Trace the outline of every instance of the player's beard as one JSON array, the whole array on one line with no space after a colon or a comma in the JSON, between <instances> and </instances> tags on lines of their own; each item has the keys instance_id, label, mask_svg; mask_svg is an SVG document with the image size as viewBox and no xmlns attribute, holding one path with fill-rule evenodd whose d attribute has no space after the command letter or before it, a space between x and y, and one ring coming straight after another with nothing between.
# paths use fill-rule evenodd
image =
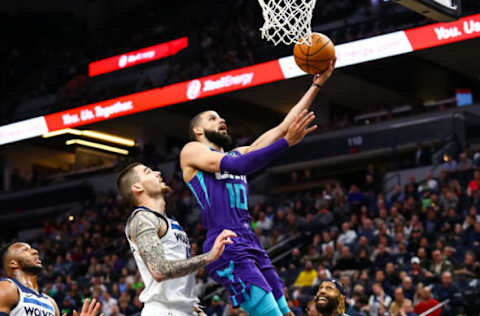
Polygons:
<instances>
[{"instance_id":1,"label":"player's beard","mask_svg":"<svg viewBox=\"0 0 480 316\"><path fill-rule=\"evenodd\" d=\"M22 271L28 274L36 275L36 276L40 275L43 269L43 266L41 265L35 265L21 260L18 262L20 266Z\"/></svg>"},{"instance_id":2,"label":"player's beard","mask_svg":"<svg viewBox=\"0 0 480 316\"><path fill-rule=\"evenodd\" d=\"M231 138L227 133L223 134L213 130L204 130L204 134L207 140L219 147L222 148L228 147L232 142Z\"/></svg>"},{"instance_id":3,"label":"player's beard","mask_svg":"<svg viewBox=\"0 0 480 316\"><path fill-rule=\"evenodd\" d=\"M328 301L328 303L324 305L322 305L317 302L315 302L316 308L320 313L328 315L332 314L337 308L338 304L338 298L334 297L326 297Z\"/></svg>"},{"instance_id":4,"label":"player's beard","mask_svg":"<svg viewBox=\"0 0 480 316\"><path fill-rule=\"evenodd\" d=\"M173 189L169 186L164 183L160 184L156 183L147 182L143 184L149 196L156 196L161 195L165 197L169 194L173 192Z\"/></svg>"}]
</instances>

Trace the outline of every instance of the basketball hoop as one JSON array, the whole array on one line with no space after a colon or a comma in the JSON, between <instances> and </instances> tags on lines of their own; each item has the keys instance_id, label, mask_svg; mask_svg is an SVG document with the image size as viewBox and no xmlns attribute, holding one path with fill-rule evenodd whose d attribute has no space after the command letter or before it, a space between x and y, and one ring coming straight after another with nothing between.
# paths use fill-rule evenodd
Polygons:
<instances>
[{"instance_id":1,"label":"basketball hoop","mask_svg":"<svg viewBox=\"0 0 480 316\"><path fill-rule=\"evenodd\" d=\"M262 38L271 41L276 45L281 42L287 45L295 43L311 45L311 23L312 15L316 0L258 0L263 12L263 16L265 21L261 29Z\"/></svg>"}]
</instances>

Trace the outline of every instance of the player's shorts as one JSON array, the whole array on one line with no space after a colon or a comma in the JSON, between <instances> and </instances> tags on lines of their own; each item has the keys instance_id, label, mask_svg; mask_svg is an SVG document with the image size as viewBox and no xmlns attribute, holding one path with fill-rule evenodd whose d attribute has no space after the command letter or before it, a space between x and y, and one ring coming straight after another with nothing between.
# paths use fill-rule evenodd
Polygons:
<instances>
[{"instance_id":1,"label":"player's shorts","mask_svg":"<svg viewBox=\"0 0 480 316\"><path fill-rule=\"evenodd\" d=\"M181 309L172 307L168 307L163 304L159 302L148 302L146 303L145 303L141 313L141 316L188 316L197 315L197 313L192 311L190 312L185 311Z\"/></svg>"},{"instance_id":2,"label":"player's shorts","mask_svg":"<svg viewBox=\"0 0 480 316\"><path fill-rule=\"evenodd\" d=\"M276 272L270 259L265 251L262 247L257 237L251 230L252 229L239 228L227 228L234 231L238 236L234 238L232 245L227 245L221 257L216 261L206 266L209 275L217 282L223 285L229 292L233 306L238 306L248 298L251 286L255 285L267 292L273 292L275 299L280 298L283 294L284 284ZM209 230L204 245L204 252L209 251L213 245L215 239L224 228L216 230Z\"/></svg>"}]
</instances>

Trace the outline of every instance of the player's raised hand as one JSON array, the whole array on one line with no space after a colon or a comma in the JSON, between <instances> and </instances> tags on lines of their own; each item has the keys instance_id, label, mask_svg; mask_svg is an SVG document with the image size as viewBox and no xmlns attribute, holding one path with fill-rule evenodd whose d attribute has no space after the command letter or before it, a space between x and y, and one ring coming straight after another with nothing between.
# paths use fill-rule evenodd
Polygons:
<instances>
[{"instance_id":1,"label":"player's raised hand","mask_svg":"<svg viewBox=\"0 0 480 316\"><path fill-rule=\"evenodd\" d=\"M308 126L315 118L314 112L308 112L307 110L303 110L295 119L290 125L284 138L288 142L289 146L293 146L299 142L308 134L314 131L318 127L315 125L308 127Z\"/></svg>"},{"instance_id":2,"label":"player's raised hand","mask_svg":"<svg viewBox=\"0 0 480 316\"><path fill-rule=\"evenodd\" d=\"M234 242L230 239L233 237L237 237L237 234L232 231L225 229L217 237L212 248L209 252L209 261L212 262L218 259L222 254L227 244L231 244Z\"/></svg>"},{"instance_id":3,"label":"player's raised hand","mask_svg":"<svg viewBox=\"0 0 480 316\"><path fill-rule=\"evenodd\" d=\"M328 79L332 74L334 70L336 62L336 58L332 60L331 59L329 66L326 70L321 73L314 75L313 79L313 83L322 86Z\"/></svg>"},{"instance_id":4,"label":"player's raised hand","mask_svg":"<svg viewBox=\"0 0 480 316\"><path fill-rule=\"evenodd\" d=\"M96 299L85 299L80 314L80 316L96 316L100 310L101 306L100 302L96 302ZM77 312L75 309L73 312L73 316L78 316ZM104 316L103 312L100 316ZM62 315L66 316L66 314Z\"/></svg>"}]
</instances>

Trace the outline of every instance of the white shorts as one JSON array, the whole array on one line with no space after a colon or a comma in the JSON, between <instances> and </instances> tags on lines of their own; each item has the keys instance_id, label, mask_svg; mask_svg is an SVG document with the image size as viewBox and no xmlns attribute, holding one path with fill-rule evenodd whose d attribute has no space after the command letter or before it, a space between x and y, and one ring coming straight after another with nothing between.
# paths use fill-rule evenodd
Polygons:
<instances>
[{"instance_id":1,"label":"white shorts","mask_svg":"<svg viewBox=\"0 0 480 316\"><path fill-rule=\"evenodd\" d=\"M197 316L197 313L192 310L192 312L190 313L185 311L185 309L180 309L173 307L168 307L161 303L157 302L147 302L149 303L145 303L141 313L141 316L193 316L191 315Z\"/></svg>"}]
</instances>

